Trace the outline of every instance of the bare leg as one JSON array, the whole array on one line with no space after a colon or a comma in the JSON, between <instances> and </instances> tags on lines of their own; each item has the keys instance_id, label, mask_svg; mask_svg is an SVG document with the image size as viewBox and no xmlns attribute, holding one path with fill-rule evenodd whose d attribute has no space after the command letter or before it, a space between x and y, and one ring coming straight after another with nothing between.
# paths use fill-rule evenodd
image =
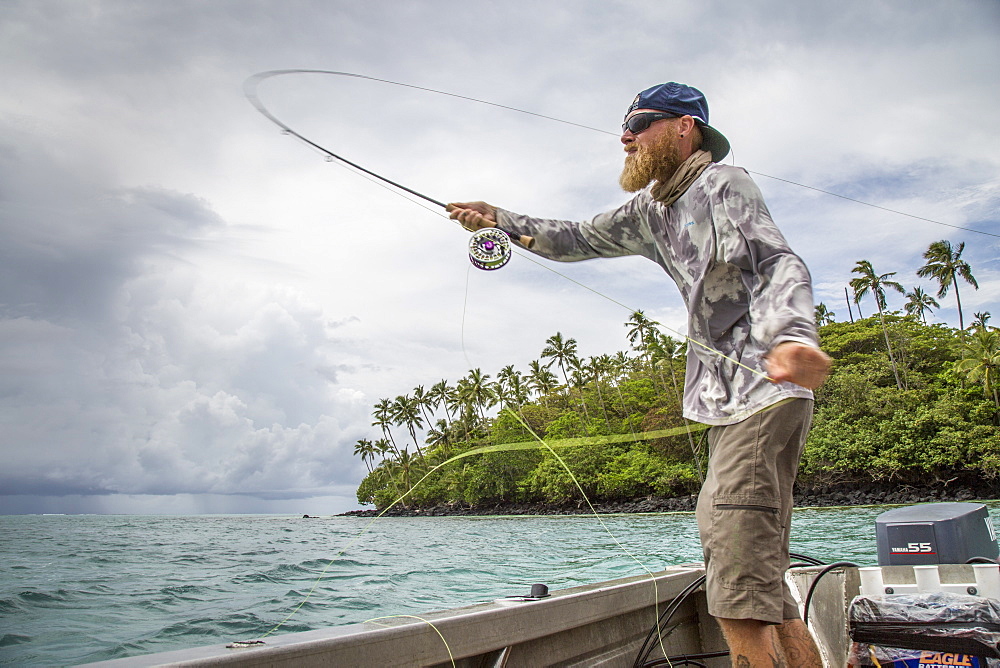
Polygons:
<instances>
[{"instance_id":1,"label":"bare leg","mask_svg":"<svg viewBox=\"0 0 1000 668\"><path fill-rule=\"evenodd\" d=\"M789 619L776 628L778 639L785 653L789 665L798 668L823 668L823 662L818 648L810 632L801 619Z\"/></svg>"},{"instance_id":2,"label":"bare leg","mask_svg":"<svg viewBox=\"0 0 1000 668\"><path fill-rule=\"evenodd\" d=\"M717 618L730 650L732 664L733 668L789 668L774 626L757 620Z\"/></svg>"}]
</instances>

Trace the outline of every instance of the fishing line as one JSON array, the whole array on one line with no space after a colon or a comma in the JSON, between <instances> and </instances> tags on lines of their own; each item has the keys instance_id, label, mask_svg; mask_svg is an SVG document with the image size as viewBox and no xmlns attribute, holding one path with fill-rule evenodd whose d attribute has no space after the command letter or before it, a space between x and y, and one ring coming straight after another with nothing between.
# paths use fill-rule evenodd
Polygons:
<instances>
[{"instance_id":1,"label":"fishing line","mask_svg":"<svg viewBox=\"0 0 1000 668\"><path fill-rule=\"evenodd\" d=\"M825 190L786 179L748 170L747 171L756 175L812 190L835 197L874 208L923 221L928 222L961 230L1000 238L1000 234L992 233L943 222L915 215L863 201L833 192Z\"/></svg>"},{"instance_id":2,"label":"fishing line","mask_svg":"<svg viewBox=\"0 0 1000 668\"><path fill-rule=\"evenodd\" d=\"M649 575L654 589L653 599L657 633L661 649L666 658L667 654L663 644L663 639L659 623L659 600L658 585L655 575L636 557L626 548L610 530L597 511L570 468L552 447L533 430L522 416L509 409L507 409L533 437L546 448L566 471L579 492L585 501L592 514L598 521L604 530L620 549Z\"/></svg>"},{"instance_id":3,"label":"fishing line","mask_svg":"<svg viewBox=\"0 0 1000 668\"><path fill-rule=\"evenodd\" d=\"M270 77L292 74L324 74L350 77L392 84L436 93L511 110L602 133L613 134L599 129L477 99L436 90L389 81L352 73L324 70L289 69L268 71L253 75L246 80L243 87L245 96L258 111L288 134L296 138L330 158L338 161L369 177L376 179L398 190L392 192L403 191L447 210L447 205L442 202L387 178L339 155L298 133L271 113L260 100L256 91L261 81ZM731 358L703 343L680 333L656 321L649 321L654 325L667 330L684 340L725 359L731 363L765 379L774 381L766 373L750 367L735 359ZM520 256L616 304L632 313L636 311L621 302L573 279L519 252L515 251ZM534 241L529 237L520 236L504 231L507 235L530 248ZM433 212L448 218L438 211Z\"/></svg>"},{"instance_id":4,"label":"fishing line","mask_svg":"<svg viewBox=\"0 0 1000 668\"><path fill-rule=\"evenodd\" d=\"M263 115L281 128L284 133L294 137L326 156L328 161L335 160L388 189L430 211L426 206L401 194L406 193L447 210L447 204L385 177L329 150L297 132L272 114L262 103L256 93L259 83L267 78L289 74L324 74L352 77L403 86L450 96L511 110L586 129L614 135L609 132L543 115L451 93L351 73L320 70L277 70L255 74L244 83L244 93L252 105ZM654 586L654 607L659 606L656 579L646 566L627 550L606 526L570 468L550 444L536 434L521 416L507 408L537 441L485 446L459 454L432 468L414 485L374 517L355 537L330 560L302 601L281 621L262 637L269 636L286 623L311 597L333 563L368 531L372 524L393 507L404 500L431 475L445 465L476 454L534 448L539 449L539 444L550 452L566 471L594 515L608 534L622 550L651 576ZM766 378L768 376L656 321L651 320L650 324L667 330L686 340L728 360L734 364ZM574 439L577 445L648 440L651 432L638 435ZM634 309L521 253L518 255L634 313ZM692 434L693 428L688 424L678 429L659 431L663 435L669 432ZM530 248L533 240L505 232L509 236ZM438 634L451 656L451 650L440 631L429 622L418 617L413 617L431 625ZM463 307L463 347L464 351L464 321L467 304L469 278L467 274L465 303ZM704 430L709 425L698 425Z\"/></svg>"},{"instance_id":5,"label":"fishing line","mask_svg":"<svg viewBox=\"0 0 1000 668\"><path fill-rule=\"evenodd\" d=\"M257 86L265 78L286 74L319 73L354 77L379 81L362 75L341 72L314 70L278 70L254 74L244 82L244 93L250 103L263 115L281 128L283 132L296 138L327 156L394 187L447 210L445 203L383 176L331 151L294 130L271 113L260 100L256 93ZM534 240L527 236L511 234L496 226L496 228L529 248L533 245Z\"/></svg>"},{"instance_id":6,"label":"fishing line","mask_svg":"<svg viewBox=\"0 0 1000 668\"><path fill-rule=\"evenodd\" d=\"M388 83L396 83L348 73L327 71L281 70L261 73L249 78L244 84L245 95L254 107L263 115L281 128L283 132L296 138L326 156L327 161L337 160L340 164L351 168L364 177L422 207L450 220L451 219L403 194L406 193L442 208L448 208L444 203L383 176L331 151L297 132L274 115L263 105L256 93L257 87L261 81L269 77L287 74L316 73L355 77ZM330 560L310 590L300 603L280 622L262 637L269 636L286 623L305 603L313 594L316 588L336 559L348 549L366 532L373 522L381 517L390 509L410 495L426 478L443 465L464 457L487 452L495 452L503 450L525 449L531 447L535 448L539 446L534 442L515 444L504 444L500 446L489 446L465 453L431 469L424 477L372 519L352 541ZM626 550L606 526L580 485L572 471L550 445L528 428L529 432L546 448L554 455L559 463L568 473L590 508L605 530L626 554L638 563L653 578L654 588L654 604L657 604L656 583L655 578L643 564ZM615 300L537 261L518 252L520 257L525 257L538 266L542 266L556 274L607 299L634 313L634 310ZM601 132L604 131L546 116L470 98L453 96L536 116L563 123ZM465 303L463 305L462 345L463 351L467 351L464 340L464 321L467 308L469 274L467 274ZM601 439L605 443L614 441L621 442L632 440L639 440L633 431L632 437L605 439ZM395 84L447 95L452 94L403 84ZM508 233L511 238L521 241L530 248L530 241ZM690 437L691 429L687 424L683 429ZM595 441L587 439L579 442L582 443ZM684 339L693 340L678 333ZM663 326L654 321L650 324ZM515 415L526 426L525 422ZM719 351L713 351L720 355ZM730 360L737 364L736 360ZM466 360L469 361L466 353Z\"/></svg>"},{"instance_id":7,"label":"fishing line","mask_svg":"<svg viewBox=\"0 0 1000 668\"><path fill-rule=\"evenodd\" d=\"M252 75L243 84L244 93L250 103L263 115L279 127L287 134L296 138L330 158L335 159L358 170L441 207L446 208L444 203L389 179L328 150L317 143L298 133L271 113L260 100L256 91L261 81L273 77L296 74L315 74L340 76L378 82L451 97L515 112L619 138L620 133L611 131L477 98L435 89L348 72L311 69L283 69L266 71ZM746 169L749 173L808 189L888 212L939 225L999 238L998 234L946 223L853 198L791 180Z\"/></svg>"},{"instance_id":8,"label":"fishing line","mask_svg":"<svg viewBox=\"0 0 1000 668\"><path fill-rule=\"evenodd\" d=\"M592 510L593 508L572 472L555 452L554 448L566 448L588 446L601 444L635 442L675 436L684 432L682 427L631 434L591 437L581 437L555 440L550 443L542 440L523 422L521 417L511 411L515 416L537 440L481 446L456 455L434 466L422 477L406 491L369 520L353 538L332 557L328 561L305 596L285 617L259 638L263 641L288 622L305 604L312 596L332 565L363 537L370 529L372 525L394 507L401 503L417 489L434 473L448 465L466 458L488 453L546 448L553 453L569 474ZM696 430L709 429L709 425L697 425ZM254 641L236 641L244 643Z\"/></svg>"},{"instance_id":9,"label":"fishing line","mask_svg":"<svg viewBox=\"0 0 1000 668\"><path fill-rule=\"evenodd\" d=\"M402 618L409 618L418 620L431 627L439 637L447 650L451 664L455 668L456 664L455 660L448 643L441 632L433 623L426 619L415 615L404 615L392 615L374 618L365 621L364 623L375 622L389 619Z\"/></svg>"},{"instance_id":10,"label":"fishing line","mask_svg":"<svg viewBox=\"0 0 1000 668\"><path fill-rule=\"evenodd\" d=\"M391 186L403 188L404 192L415 194L426 200L443 207L447 206L408 189L363 168L359 168L361 172L353 172L384 189L450 222L462 226L459 222L419 201L406 196L402 191L394 190ZM524 253L514 248L512 253L537 266L615 304L630 313L635 313L636 309L627 305L616 299L569 276L538 260L534 255ZM765 373L748 366L735 359L731 358L703 343L687 336L655 320L649 320L650 324L665 330L681 339L699 346L707 351L725 359L732 363L768 380L773 380ZM464 337L465 327L465 319L468 303L469 285L471 270L466 274L466 286L463 303L462 322L462 342L463 354L466 350ZM328 158L328 163L333 161L329 158L334 157L341 161L340 167L347 169L344 164L354 167L354 163L342 159L314 143L308 140L304 140L310 146L316 148ZM466 361L470 367L474 366L469 359L466 352ZM298 70L280 71L286 73L298 72ZM272 119L269 113L264 110L265 115ZM531 112L522 112L538 116L542 116ZM578 124L561 121L573 125ZM284 127L280 122L274 119L278 123ZM590 129L585 126L578 126Z\"/></svg>"},{"instance_id":11,"label":"fishing line","mask_svg":"<svg viewBox=\"0 0 1000 668\"><path fill-rule=\"evenodd\" d=\"M461 324L461 344L464 357L467 365L470 369L474 367L469 358L465 342L465 324L468 307L468 300L470 289L471 272L472 266L470 263L467 267L465 289L463 297L463 302Z\"/></svg>"}]
</instances>

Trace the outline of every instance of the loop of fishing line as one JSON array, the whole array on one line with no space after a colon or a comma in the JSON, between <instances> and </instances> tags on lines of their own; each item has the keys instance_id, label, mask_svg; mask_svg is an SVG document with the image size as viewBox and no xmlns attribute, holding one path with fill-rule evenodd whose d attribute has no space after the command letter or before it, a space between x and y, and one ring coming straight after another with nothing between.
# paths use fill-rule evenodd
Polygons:
<instances>
[{"instance_id":1,"label":"loop of fishing line","mask_svg":"<svg viewBox=\"0 0 1000 668\"><path fill-rule=\"evenodd\" d=\"M249 102L263 115L289 135L294 137L326 156L328 160L335 160L365 177L378 183L392 192L426 209L432 210L401 193L407 193L447 210L447 205L440 201L379 174L330 150L296 131L268 110L257 94L257 88L263 80L277 76L310 74L329 75L354 78L409 88L447 96L496 107L588 130L618 136L615 133L549 116L454 93L342 71L307 69L284 69L261 72L251 76L243 84L244 93ZM676 331L657 321L651 319L650 324L667 331L683 340L769 381L774 381L767 373L750 367L695 339ZM563 274L515 250L516 254L616 304L633 314L636 310L601 292ZM504 265L507 260L498 261L489 248L489 256L475 257L477 252L485 252L482 246L476 246L470 253L470 259L476 267L494 269ZM505 232L510 238L518 239L517 235ZM893 210L873 205L868 205L888 211ZM431 211L450 220L438 211ZM509 249L503 252L509 258ZM802 186L816 190L820 190L809 186ZM928 219L922 219L931 222L939 222ZM861 204L867 203L851 199ZM901 212L894 212L909 216Z\"/></svg>"},{"instance_id":2,"label":"loop of fishing line","mask_svg":"<svg viewBox=\"0 0 1000 668\"><path fill-rule=\"evenodd\" d=\"M510 247L510 254L515 255L600 297L620 307L630 313L635 313L637 309L629 306L611 296L604 293L573 278L538 260L534 255L525 253L516 248ZM767 374L757 369L752 368L697 340L687 336L655 320L650 319L649 324L658 327L687 342L692 343L713 354L768 380L772 380ZM459 222L454 220L437 210L433 209L418 201L413 199L368 175L366 169L364 173L353 172L365 179L451 223L461 226ZM470 274L467 274L465 300L463 304L462 331L462 339L463 351L465 350L464 335ZM485 228L479 231L489 230L493 228ZM469 362L467 355L465 360Z\"/></svg>"},{"instance_id":3,"label":"loop of fishing line","mask_svg":"<svg viewBox=\"0 0 1000 668\"><path fill-rule=\"evenodd\" d=\"M707 425L692 426L688 423L677 429L627 435L565 439L551 444L540 437L521 415L509 410L536 441L478 447L459 454L433 467L414 485L372 518L347 545L331 558L301 602L282 620L261 637L269 636L286 623L311 597L333 563L361 538L375 522L393 507L402 502L431 475L445 465L478 454L534 448L547 450L567 473L594 516L622 551L632 559L651 577L654 587L654 609L659 608L656 578L643 563L626 549L603 521L571 469L556 451L554 447L604 443L615 443L644 440L707 429ZM339 155L298 133L271 113L255 93L260 82L271 77L293 74L318 74L351 77L400 86L467 100L534 116L548 120L616 136L616 133L540 114L461 95L352 73L324 70L289 69L263 72L249 77L244 84L244 93L254 107L283 131L323 154L328 161L336 161L405 199L449 220L450 218L403 193L445 209L447 204L385 177ZM635 309L516 250L504 248L494 252L495 245L501 245L498 239L484 234L469 251L476 267L494 269L504 265L512 252L557 275L633 313ZM749 371L770 380L766 373L753 369L709 346L651 319L650 324L668 331L682 339ZM447 642L439 630L428 620L411 615L395 615L367 621L400 617L411 617L430 625L445 644L454 667L455 661ZM465 303L463 307L462 343L464 352L464 326L468 295L468 279L467 275ZM910 217L918 217L845 197L852 201ZM657 631L662 650L663 642L657 609ZM501 230L496 230L516 240L517 236ZM946 225L926 218L919 218L929 222ZM477 251L482 257L473 257Z\"/></svg>"},{"instance_id":4,"label":"loop of fishing line","mask_svg":"<svg viewBox=\"0 0 1000 668\"><path fill-rule=\"evenodd\" d=\"M658 620L658 593L656 579L646 566L627 550L603 521L571 469L553 448L598 444L618 443L664 437L705 429L705 424L693 429L689 423L678 429L606 437L569 439L551 444L540 438L521 416L510 411L536 440L527 442L479 447L453 457L433 467L414 485L372 518L349 543L330 559L302 600L279 622L261 637L266 638L279 629L300 610L311 597L331 566L370 529L373 523L419 488L426 479L441 467L466 457L493 452L546 448L567 473L592 513L615 543L651 577L654 587L654 609ZM246 97L259 112L282 129L283 133L294 137L325 156L328 162L335 161L374 183L419 206L457 224L461 224L409 195L442 208L447 208L443 202L387 178L331 151L297 132L274 115L263 105L256 93L257 85L266 78L288 74L325 74L353 77L414 88L499 107L590 130L605 132L596 128L459 95L349 73L319 70L277 70L253 75L243 84ZM616 304L632 314L636 310L512 248L506 238L497 235L501 230L487 228L476 233L470 244L470 258L476 267L495 270L504 265L513 253L547 270ZM649 321L652 325L661 327L718 355L725 357L721 352L712 349L655 321ZM462 347L466 351L464 336L470 274L467 274L465 299L462 318ZM450 647L440 631L426 620L412 616L432 626L451 653ZM736 360L729 361L744 367ZM514 235L504 232L508 236L517 239Z\"/></svg>"},{"instance_id":5,"label":"loop of fishing line","mask_svg":"<svg viewBox=\"0 0 1000 668\"><path fill-rule=\"evenodd\" d=\"M450 647L440 630L430 621L421 617L414 615L407 615L401 614L399 615L392 615L379 617L367 620L363 623L372 623L388 619L403 618L409 618L418 620L426 624L432 628L439 637L447 650L451 664L455 668L457 664Z\"/></svg>"},{"instance_id":6,"label":"loop of fishing line","mask_svg":"<svg viewBox=\"0 0 1000 668\"><path fill-rule=\"evenodd\" d=\"M657 635L661 650L666 658L667 654L664 644L660 626L659 601L659 590L655 575L647 568L645 564L631 553L618 539L602 519L570 468L554 449L532 429L523 416L507 408L507 409L534 438L540 442L566 471L577 489L585 501L592 514L604 530L617 546L644 571L648 574L653 585L654 616L656 623Z\"/></svg>"},{"instance_id":7,"label":"loop of fishing line","mask_svg":"<svg viewBox=\"0 0 1000 668\"><path fill-rule=\"evenodd\" d=\"M336 160L358 171L368 175L396 188L447 210L446 204L425 194L401 184L331 151L294 130L269 111L256 94L256 89L262 79L285 74L317 73L353 77L388 83L395 83L361 75L343 72L316 70L278 70L254 74L244 82L244 93L249 102L263 115L281 128L284 133L294 137L326 155L328 160ZM534 243L533 238L508 232L497 226L493 226L496 230L519 242L529 249ZM496 266L484 266L481 260L469 255L474 264L483 269L500 268ZM431 92L447 94L429 89L421 89ZM401 84L396 84L414 88L418 87Z\"/></svg>"},{"instance_id":8,"label":"loop of fishing line","mask_svg":"<svg viewBox=\"0 0 1000 668\"><path fill-rule=\"evenodd\" d=\"M642 563L627 550L606 526L571 470L555 449L595 445L643 441L679 435L686 429L702 430L707 429L708 425L657 430L635 434L560 439L549 443L538 436L521 416L507 408L536 440L481 446L456 455L434 466L412 486L369 520L348 543L329 559L309 590L298 604L281 620L256 640L236 641L233 646L245 646L249 643L258 644L287 623L311 598L333 564L366 534L375 522L380 519L395 506L401 503L425 482L432 474L448 465L469 457L490 453L545 448L554 456L559 464L565 469L594 515L608 534L621 549L651 576L654 587L654 611L658 605L657 584L654 576ZM447 642L441 633L431 623L411 615L395 615L366 621L396 617L412 617L428 623L438 634L447 647ZM657 611L656 620L660 619Z\"/></svg>"}]
</instances>

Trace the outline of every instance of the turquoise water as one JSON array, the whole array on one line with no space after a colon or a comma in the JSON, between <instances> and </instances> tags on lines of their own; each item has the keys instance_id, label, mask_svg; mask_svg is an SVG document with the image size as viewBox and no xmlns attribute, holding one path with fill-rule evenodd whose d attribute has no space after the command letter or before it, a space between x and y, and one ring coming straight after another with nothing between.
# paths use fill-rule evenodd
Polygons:
<instances>
[{"instance_id":1,"label":"turquoise water","mask_svg":"<svg viewBox=\"0 0 1000 668\"><path fill-rule=\"evenodd\" d=\"M532 517L343 518L306 519L280 516L0 516L0 662L12 665L67 665L258 637L289 617L277 634L358 622L391 614L417 614L528 592L533 582L558 589L656 570L701 559L693 513L659 514L602 517L606 529L594 516ZM876 562L874 519L885 507L798 509L793 518L792 550L829 562L845 559L868 565ZM1000 503L989 504L996 524L1000 527Z\"/></svg>"}]
</instances>

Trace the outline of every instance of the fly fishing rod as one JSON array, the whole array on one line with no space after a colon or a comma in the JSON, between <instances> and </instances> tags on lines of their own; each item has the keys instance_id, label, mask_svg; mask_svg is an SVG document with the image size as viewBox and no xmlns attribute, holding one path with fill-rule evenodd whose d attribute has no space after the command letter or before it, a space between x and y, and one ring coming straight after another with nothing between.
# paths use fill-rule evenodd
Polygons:
<instances>
[{"instance_id":1,"label":"fly fishing rod","mask_svg":"<svg viewBox=\"0 0 1000 668\"><path fill-rule=\"evenodd\" d=\"M379 174L329 150L325 147L297 132L270 112L262 102L257 94L258 85L265 79L276 76L291 74L311 73L335 75L366 79L388 83L396 83L356 74L336 71L291 69L261 72L250 77L243 84L244 93L249 102L263 115L289 135L312 147L327 156L389 185L449 211L448 205L440 201ZM494 223L473 233L469 246L469 258L473 265L480 269L487 270L499 269L510 260L512 254L511 239L528 249L533 248L535 241L533 237L526 235L519 235L502 229Z\"/></svg>"}]
</instances>

